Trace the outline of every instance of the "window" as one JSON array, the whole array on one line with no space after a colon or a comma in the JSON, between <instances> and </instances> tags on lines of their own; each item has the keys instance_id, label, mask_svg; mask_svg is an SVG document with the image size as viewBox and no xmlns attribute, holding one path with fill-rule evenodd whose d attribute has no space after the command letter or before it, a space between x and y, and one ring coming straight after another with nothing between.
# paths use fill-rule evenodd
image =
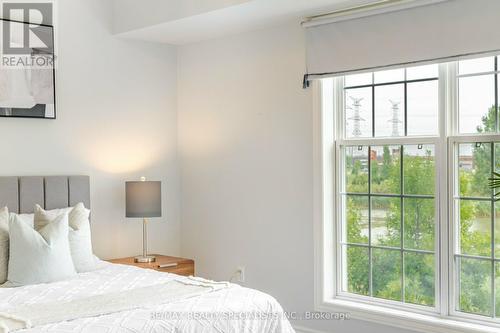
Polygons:
<instances>
[{"instance_id":1,"label":"window","mask_svg":"<svg viewBox=\"0 0 500 333\"><path fill-rule=\"evenodd\" d=\"M498 211L500 207L493 199L493 192L488 188L486 179L490 176L492 169L499 165L500 147L496 142L476 142L474 143L462 143L456 144L457 161L455 165L457 170L456 174L455 211L457 229L455 259L458 303L455 310L459 311L491 317L500 317L500 292L494 292L500 285L495 286L497 278L500 284L500 267L496 263L500 256L500 252L497 244L499 240L500 215Z\"/></svg>"},{"instance_id":2,"label":"window","mask_svg":"<svg viewBox=\"0 0 500 333\"><path fill-rule=\"evenodd\" d=\"M323 174L329 171L334 179L323 177L323 205L332 209L324 210L322 247L322 300L336 300L411 312L463 322L485 324L500 327L500 202L495 202L494 191L487 186L493 171L500 172L500 141L498 56L489 56L446 63L385 70L323 80L324 115L322 119L332 119L331 130L323 130L332 137L323 141L325 158L333 149L335 156L333 164L323 164ZM328 230L332 230L333 240L328 238Z\"/></svg>"},{"instance_id":3,"label":"window","mask_svg":"<svg viewBox=\"0 0 500 333\"><path fill-rule=\"evenodd\" d=\"M438 115L438 65L428 65L404 69L389 70L365 74L350 75L345 77L344 84L346 112L346 138L367 137L394 137L420 135L437 135Z\"/></svg>"},{"instance_id":4,"label":"window","mask_svg":"<svg viewBox=\"0 0 500 333\"><path fill-rule=\"evenodd\" d=\"M454 255L453 262L455 303L454 310L464 313L493 318L497 322L500 315L500 204L494 201L494 191L488 188L488 179L494 171L500 171L500 143L498 115L498 57L485 57L458 62L458 132L465 135L450 136L453 154L453 195Z\"/></svg>"},{"instance_id":5,"label":"window","mask_svg":"<svg viewBox=\"0 0 500 333\"><path fill-rule=\"evenodd\" d=\"M403 302L431 306L435 306L435 287L436 283L435 264L435 226L436 214L434 193L435 181L434 145L385 145L383 146L343 146L346 191L342 194L343 212L342 225L345 230L342 243L346 264L342 269L346 271L347 277L342 290L352 293Z\"/></svg>"},{"instance_id":6,"label":"window","mask_svg":"<svg viewBox=\"0 0 500 333\"><path fill-rule=\"evenodd\" d=\"M496 113L498 106L498 57L486 57L484 58L474 59L458 62L459 115L459 133L490 133L498 131L498 121ZM484 116L489 120L486 124L483 120Z\"/></svg>"},{"instance_id":7,"label":"window","mask_svg":"<svg viewBox=\"0 0 500 333\"><path fill-rule=\"evenodd\" d=\"M340 228L342 236L339 240L341 257L339 268L343 275L339 293L353 294L428 307L436 307L436 287L438 280L436 254L436 180L435 147L438 137L439 92L438 81L438 65L422 66L346 76L343 80L337 80L344 93L344 128L345 138L338 141L342 178L339 194L341 206ZM424 136L435 137L412 142L408 139L418 139Z\"/></svg>"}]
</instances>

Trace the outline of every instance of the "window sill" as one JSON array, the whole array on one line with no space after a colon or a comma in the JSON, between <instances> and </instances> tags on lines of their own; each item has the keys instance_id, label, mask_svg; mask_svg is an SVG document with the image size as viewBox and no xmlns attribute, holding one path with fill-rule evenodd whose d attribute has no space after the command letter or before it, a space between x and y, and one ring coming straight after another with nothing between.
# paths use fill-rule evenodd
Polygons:
<instances>
[{"instance_id":1,"label":"window sill","mask_svg":"<svg viewBox=\"0 0 500 333\"><path fill-rule=\"evenodd\" d=\"M428 333L496 333L500 332L500 326L488 323L482 324L451 317L445 317L415 313L408 311L393 309L381 306L362 303L353 301L337 299L330 299L316 306L316 311L335 312L346 312L350 313L351 318L366 321L387 325L410 330Z\"/></svg>"}]
</instances>

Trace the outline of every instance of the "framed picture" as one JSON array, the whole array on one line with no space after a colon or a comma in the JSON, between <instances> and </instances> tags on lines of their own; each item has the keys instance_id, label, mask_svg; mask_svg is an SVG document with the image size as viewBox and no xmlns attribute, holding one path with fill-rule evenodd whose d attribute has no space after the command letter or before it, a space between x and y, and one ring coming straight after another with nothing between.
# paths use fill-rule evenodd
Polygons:
<instances>
[{"instance_id":1,"label":"framed picture","mask_svg":"<svg viewBox=\"0 0 500 333\"><path fill-rule=\"evenodd\" d=\"M40 118L47 119L56 119L55 69L54 38L54 29L52 25L36 24L4 19L0 19L2 50L0 65L0 117Z\"/></svg>"}]
</instances>

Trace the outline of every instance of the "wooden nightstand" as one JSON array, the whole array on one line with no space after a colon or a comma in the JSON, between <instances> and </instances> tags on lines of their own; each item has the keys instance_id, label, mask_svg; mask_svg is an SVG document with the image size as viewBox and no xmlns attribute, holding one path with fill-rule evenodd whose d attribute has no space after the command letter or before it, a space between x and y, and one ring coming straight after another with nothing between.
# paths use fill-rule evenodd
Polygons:
<instances>
[{"instance_id":1,"label":"wooden nightstand","mask_svg":"<svg viewBox=\"0 0 500 333\"><path fill-rule=\"evenodd\" d=\"M194 275L194 261L190 259L181 258L159 255L153 255L156 256L156 262L150 263L134 263L134 257L122 258L118 259L108 260L110 263L129 265L147 269L153 269L157 271L170 273L187 276Z\"/></svg>"}]
</instances>

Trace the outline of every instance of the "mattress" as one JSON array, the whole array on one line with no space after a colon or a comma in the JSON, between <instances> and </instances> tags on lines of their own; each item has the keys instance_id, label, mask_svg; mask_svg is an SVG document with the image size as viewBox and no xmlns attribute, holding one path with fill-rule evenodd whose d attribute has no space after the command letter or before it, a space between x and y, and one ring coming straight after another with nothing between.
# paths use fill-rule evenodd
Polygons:
<instances>
[{"instance_id":1,"label":"mattress","mask_svg":"<svg viewBox=\"0 0 500 333\"><path fill-rule=\"evenodd\" d=\"M134 332L149 333L182 333L186 332L201 333L207 332L228 333L244 332L253 333L290 333L294 332L281 307L275 299L265 293L231 284L228 288L173 302L152 307L113 313L96 317L84 318L26 329L17 332L30 333L51 332L55 333L72 332L99 333L130 333ZM0 288L0 313L10 308L22 305L46 303L57 301L68 301L115 292L125 291L165 283L174 279L180 279L176 275L121 265L102 262L98 270L91 272L80 274L76 278L55 283L27 286L16 288Z\"/></svg>"}]
</instances>

